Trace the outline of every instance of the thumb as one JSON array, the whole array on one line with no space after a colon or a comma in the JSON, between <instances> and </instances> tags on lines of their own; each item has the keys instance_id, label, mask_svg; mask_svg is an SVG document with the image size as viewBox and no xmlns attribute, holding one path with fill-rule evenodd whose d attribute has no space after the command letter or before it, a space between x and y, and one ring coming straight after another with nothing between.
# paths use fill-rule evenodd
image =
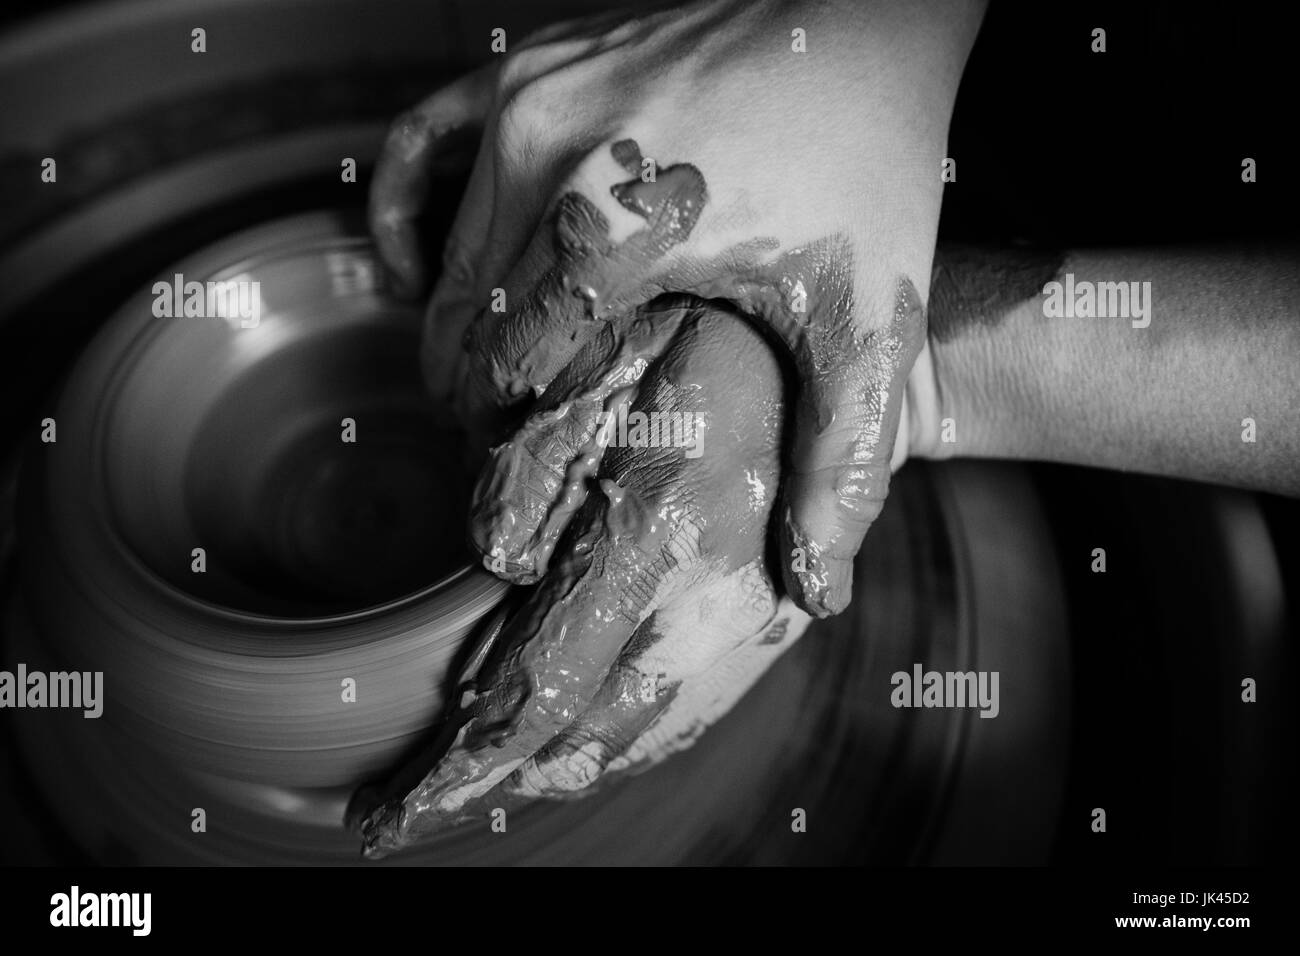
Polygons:
<instances>
[{"instance_id":1,"label":"thumb","mask_svg":"<svg viewBox=\"0 0 1300 956\"><path fill-rule=\"evenodd\" d=\"M852 597L853 561L869 528L884 507L907 378L926 337L923 304L910 278L898 282L893 313L887 322L863 335L850 361L804 379L797 404L791 466L787 472L783 508L778 522L785 589L800 608L819 618L842 612Z\"/></svg>"},{"instance_id":2,"label":"thumb","mask_svg":"<svg viewBox=\"0 0 1300 956\"><path fill-rule=\"evenodd\" d=\"M415 223L424 210L435 161L441 153L455 146L463 146L467 135L477 142L490 108L495 80L495 64L462 76L398 118L391 127L376 164L370 188L368 211L369 224L382 262L388 267L396 292L412 299L422 292L427 280Z\"/></svg>"}]
</instances>

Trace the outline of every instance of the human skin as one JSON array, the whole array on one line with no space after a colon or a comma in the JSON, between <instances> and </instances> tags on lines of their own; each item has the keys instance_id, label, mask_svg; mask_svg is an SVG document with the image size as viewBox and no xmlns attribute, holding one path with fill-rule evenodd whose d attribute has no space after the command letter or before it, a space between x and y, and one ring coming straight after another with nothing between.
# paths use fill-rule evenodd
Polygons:
<instances>
[{"instance_id":1,"label":"human skin","mask_svg":"<svg viewBox=\"0 0 1300 956\"><path fill-rule=\"evenodd\" d=\"M1173 250L1049 252L939 247L929 298L929 343L906 386L913 394L894 458L994 457L1042 460L1143 471L1300 496L1300 397L1294 385L1300 358L1300 259L1292 250ZM568 795L618 771L646 765L683 747L726 710L802 631L808 619L783 597L770 623L745 642L737 631L727 668L714 671L709 705L682 697L671 719L647 722L604 708L600 747L618 741L620 760L603 751L597 760L561 721L535 720L529 732L495 750L463 730L447 759L418 761L366 832L368 854L379 857L432 831L529 797ZM1125 318L1045 316L1043 286L1069 273L1078 281L1152 281L1151 322L1141 329ZM618 368L607 346L592 349L557 381L555 403L587 390L569 388L596 368ZM746 442L721 449L720 463L733 468L770 449L771 436L754 432ZM716 390L748 404L778 384L744 374ZM700 369L730 364L733 346L723 337ZM1256 422L1256 442L1242 441L1243 418ZM506 683L501 675L486 675L478 684L487 690ZM676 606L688 618L696 596L689 593ZM741 576L730 586L733 599L748 592ZM941 440L945 420L953 425L953 442ZM657 322L664 335L675 335L677 325ZM545 592L534 599L543 608L552 602ZM515 440L531 440L527 428Z\"/></svg>"},{"instance_id":2,"label":"human skin","mask_svg":"<svg viewBox=\"0 0 1300 956\"><path fill-rule=\"evenodd\" d=\"M908 428L909 454L926 458L983 457L1052 461L1207 481L1295 496L1300 490L1300 249L1241 246L1234 248L1079 250L1056 256L987 250L961 253L939 249L930 303L928 366L915 368L908 389L925 392L928 411ZM1152 310L1149 327L1137 328L1126 318L1046 317L1042 285L1070 273L1077 282L1150 281ZM1009 281L1001 261L1027 265L1019 279ZM942 442L940 422L952 419L956 441ZM1255 423L1254 441L1242 441L1247 418Z\"/></svg>"},{"instance_id":3,"label":"human skin","mask_svg":"<svg viewBox=\"0 0 1300 956\"><path fill-rule=\"evenodd\" d=\"M1296 398L1287 384L1300 364L1294 255L939 250L929 283L942 149L954 86L979 10L915 7L713 3L695 6L679 32L652 17L623 29L613 20L549 31L512 59L462 81L398 123L374 184L373 224L383 255L410 292L421 288L422 261L409 229L430 157L445 130L481 121L485 137L431 303L423 358L431 389L458 400L467 425L481 433L508 433L523 408L534 416L488 461L470 534L489 568L523 582L573 560L559 533L591 504L578 417L551 418L584 375L575 406L600 404L622 372L598 338L663 291L689 292L731 303L793 369L792 416L772 533L795 636L807 617L835 612L849 597L847 566L884 499L889 473L909 457L1019 457L1128 468L1296 493ZM633 762L560 745L572 713L530 720L505 671L489 669L474 677L475 695L515 708L494 738L471 729L483 714L461 713L449 753L427 755L366 808L366 845L378 854L512 798L572 793ZM1153 281L1154 317L1143 330L1120 318L1047 318L1042 285L1069 272L1081 281ZM639 761L660 758L721 713L716 696L679 720L691 733L666 733L664 720L613 719L601 733ZM787 36L791 15L812 35L835 34L829 74L788 75L784 57L755 52L755 37ZM538 660L557 648L566 610L557 601L551 628L515 626L510 641ZM689 593L680 616L660 615L663 647L690 648L688 639L668 640L691 617ZM773 129L819 143L794 158L771 138ZM663 156L654 185L637 180L640 159ZM504 288L509 306L500 316L483 309L493 289ZM739 20L722 39L707 32L723 10ZM608 671L608 657L590 661L582 680L600 683ZM1240 441L1246 416L1266 430L1255 445ZM953 32L908 29L941 14ZM651 373L661 346L649 337L640 346ZM727 700L734 701L753 678L732 676ZM544 584L534 599L534 619L557 585ZM781 89L754 112L754 89ZM791 307L797 288L807 294L806 313ZM864 49L879 53L876 70L862 65ZM799 573L788 558L797 547L807 560ZM711 84L695 83L702 59Z\"/></svg>"},{"instance_id":4,"label":"human skin","mask_svg":"<svg viewBox=\"0 0 1300 956\"><path fill-rule=\"evenodd\" d=\"M482 124L483 138L430 304L423 355L427 381L440 398L455 400L472 435L500 434L582 346L598 321L624 313L666 291L727 299L771 333L799 380L777 529L785 590L809 613L822 617L841 610L851 598L853 558L885 499L906 374L926 339L919 290L927 286L943 187L940 174L956 87L983 11L978 1L707 0L633 19L621 13L549 28L427 101L396 123L373 183L371 219L379 250L406 292L421 289L424 270L413 227L433 156L448 129ZM673 175L694 201L670 204L672 221L648 219L633 193L655 191L637 177L651 159L660 188ZM604 227L583 229L583 243L567 243L554 220L576 206ZM498 288L504 295L504 314L487 308ZM795 29L803 32L804 52L796 52Z\"/></svg>"},{"instance_id":5,"label":"human skin","mask_svg":"<svg viewBox=\"0 0 1300 956\"><path fill-rule=\"evenodd\" d=\"M547 390L552 399L486 468L487 482L507 499L508 525L556 520L557 511L529 507L532 496L560 497L534 450L560 442L574 460L587 457L580 500L560 512L563 536L552 565L511 562L516 573L549 572L487 650L475 652L461 681L462 699L445 724L432 771L426 754L382 791L363 797L356 818L369 857L382 856L473 815L479 806L501 807L521 798L572 795L611 773L646 765L686 746L730 706L800 633L809 619L776 593L764 554L777 484L785 408L781 372L771 349L743 317L724 307L685 297L663 297L628 318L610 321ZM689 414L695 425L689 443L635 446L591 441L600 411L620 401L636 412ZM502 472L520 480L491 481Z\"/></svg>"},{"instance_id":6,"label":"human skin","mask_svg":"<svg viewBox=\"0 0 1300 956\"><path fill-rule=\"evenodd\" d=\"M792 426L778 475L757 485L781 490L772 529L785 593L776 640L764 643L762 627L750 628L767 661L797 636L808 617L837 613L851 598L853 556L886 497L908 371L925 342L923 302L943 188L938 174L958 79L979 24L983 4L963 0L812 3L801 0L708 0L633 20L618 14L550 28L426 101L395 124L372 183L371 231L400 291L419 294L425 275L414 227L439 147L463 126L482 128L482 141L428 310L423 358L427 383L445 406L453 399L472 438L505 434L600 333L667 291L726 301L763 332L794 375ZM385 852L457 818L519 769L511 763L547 742L529 708L489 676L475 682L483 699L516 701L494 754L472 730L401 771L382 793L361 796L355 810L371 853ZM589 514L584 480L570 480L575 446L560 429L492 457L469 526L487 567L519 581L533 580L549 560L561 582L575 555L561 544L554 569L552 518ZM599 780L613 764L652 762L689 740L740 696L762 668L740 667L708 682L642 729L630 718L611 733L634 759L619 761L572 747L571 759L530 760L526 791L554 795ZM711 608L765 604L753 573L731 584L731 598L692 592L656 618L660 645L689 660L701 616ZM712 491L720 500L746 498L738 474L761 463L754 452L710 440L706 460L729 465L731 485ZM550 627L529 630L530 656L560 651L565 608L557 604ZM732 562L734 546L713 539L704 558ZM589 657L582 678L597 684L609 664ZM550 720L549 736L562 733L567 713ZM697 464L675 479L691 490ZM524 535L510 529L521 515L529 525ZM504 293L504 314L486 307ZM420 781L421 760L438 764ZM555 591L547 579L534 603Z\"/></svg>"}]
</instances>

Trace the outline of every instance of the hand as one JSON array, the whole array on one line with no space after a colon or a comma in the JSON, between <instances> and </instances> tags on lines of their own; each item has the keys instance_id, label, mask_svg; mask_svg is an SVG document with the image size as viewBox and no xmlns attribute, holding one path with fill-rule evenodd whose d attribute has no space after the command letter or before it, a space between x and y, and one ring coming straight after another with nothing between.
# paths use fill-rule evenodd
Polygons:
<instances>
[{"instance_id":1,"label":"hand","mask_svg":"<svg viewBox=\"0 0 1300 956\"><path fill-rule=\"evenodd\" d=\"M452 128L481 124L484 136L429 309L423 358L430 388L455 400L475 434L493 434L554 379L603 327L667 291L729 301L765 328L790 357L797 376L794 423L777 522L784 587L800 607L819 617L842 610L851 597L853 556L884 501L891 469L909 450L896 440L901 415L911 420L903 434L922 447L933 443L933 390L928 388L923 300L937 228L944 143L958 79L978 25L980 5L958 1L919 6L903 2L831 3L711 1L631 20L612 15L551 28L430 99L397 124L376 173L371 220L381 253L407 291L418 291L424 277L411 223L419 211L431 158ZM802 30L807 52L794 52L793 30Z\"/></svg>"},{"instance_id":2,"label":"hand","mask_svg":"<svg viewBox=\"0 0 1300 956\"><path fill-rule=\"evenodd\" d=\"M363 797L361 828L368 856L376 857L408 845L437 829L517 800L577 793L611 773L643 767L687 745L731 706L802 631L809 619L787 600L779 602L765 566L765 542L778 474L783 403L780 371L769 347L743 319L714 305L667 297L603 326L554 381L524 427L493 455L479 490L496 504L473 530L479 544L511 542L513 578L533 578L546 572L553 544L558 556L536 591L490 646L474 654L464 677L462 702L443 732L450 752L421 758L380 797ZM433 758L438 764L419 780Z\"/></svg>"}]
</instances>

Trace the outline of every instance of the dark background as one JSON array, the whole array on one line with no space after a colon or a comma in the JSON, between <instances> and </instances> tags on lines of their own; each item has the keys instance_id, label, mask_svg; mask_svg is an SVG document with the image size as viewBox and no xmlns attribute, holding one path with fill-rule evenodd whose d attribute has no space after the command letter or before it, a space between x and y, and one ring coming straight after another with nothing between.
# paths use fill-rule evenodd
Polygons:
<instances>
[{"instance_id":1,"label":"dark background","mask_svg":"<svg viewBox=\"0 0 1300 956\"><path fill-rule=\"evenodd\" d=\"M1297 176L1289 149L1295 117L1295 52L1285 8L1263 10L1248 4L993 2L960 90L948 151L958 162L958 181L946 187L940 238L1053 247L1207 243L1296 248ZM1294 846L1294 737L1257 736L1197 701L1218 684L1232 626L1204 603L1216 580L1213 559L1190 561L1200 542L1193 527L1153 540L1152 501L1163 501L1165 527L1178 528L1180 506L1196 507L1200 490L1186 483L1101 474L1082 469L1037 468L1062 553L1086 553L1098 539L1109 541L1110 574L1095 577L1082 564L1066 575L1074 627L1077 718L1066 815L1085 814L1088 807L1130 801L1129 823L1102 842L1081 826L1062 827L1052 859L1066 865L1281 862ZM50 371L25 360L27 330L1 338L8 421L30 420L30 405L50 384ZM1259 495L1282 566L1294 637L1300 586L1300 511L1295 501ZM1243 733L1264 751L1246 779L1213 760L1205 772L1194 769L1198 756L1230 750ZM1268 685L1292 718L1293 659ZM0 16L1 26L69 3L9 4ZM1180 613L1149 598L1157 588L1184 590L1188 597ZM315 201L310 189L273 200L286 211ZM1258 183L1241 183L1241 159L1256 158ZM1090 52L1092 28L1107 29L1107 53ZM70 349L91 330L83 327L64 343ZM1247 802L1257 806L1247 821L1240 812Z\"/></svg>"}]
</instances>

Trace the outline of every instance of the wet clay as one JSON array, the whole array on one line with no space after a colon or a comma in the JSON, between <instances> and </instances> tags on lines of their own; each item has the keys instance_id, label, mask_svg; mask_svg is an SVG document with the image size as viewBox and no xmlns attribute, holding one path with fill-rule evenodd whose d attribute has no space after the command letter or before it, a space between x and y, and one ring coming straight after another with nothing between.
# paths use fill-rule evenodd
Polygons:
<instances>
[{"instance_id":1,"label":"wet clay","mask_svg":"<svg viewBox=\"0 0 1300 956\"><path fill-rule=\"evenodd\" d=\"M603 457L604 446L597 436L600 412L613 413L618 405L627 401L651 362L665 352L688 309L670 306L642 308L628 322L606 324L549 386L523 425L506 442L492 450L475 491L470 523L470 540L481 554L484 567L519 585L535 583L543 574L560 535L584 500Z\"/></svg>"},{"instance_id":2,"label":"wet clay","mask_svg":"<svg viewBox=\"0 0 1300 956\"><path fill-rule=\"evenodd\" d=\"M706 262L681 253L708 197L703 176L687 163L660 169L653 184L635 177L643 157L631 140L614 144L613 157L635 178L613 186L610 194L647 224L620 243L611 241L607 218L580 193L563 196L553 218L554 264L511 314L481 317L470 334L472 404L500 411L530 397L539 401L520 432L494 452L480 485L471 533L488 566L524 582L547 576L499 637L446 729L448 754L414 787L374 809L362 825L368 853L376 856L468 815L490 790L493 799L581 788L634 744L628 737L652 729L681 684L668 674L675 667L703 666L716 648L690 638L682 608L725 635L728 625L749 638L765 632L777 605L764 560L770 517L782 472L783 381L776 359L759 331L782 341L801 382L795 438L789 450L778 529L786 589L814 615L834 614L848 603L857 542L883 504L903 383L926 335L922 300L910 279L899 277L890 313L854 300L854 248L842 234L783 251L773 239L749 240ZM594 441L599 413L622 401L641 411L691 412L703 422L708 451L694 461L674 447L605 447ZM667 288L697 295L657 299L649 309L637 306ZM785 559L796 549L802 557L798 568Z\"/></svg>"},{"instance_id":3,"label":"wet clay","mask_svg":"<svg viewBox=\"0 0 1300 956\"><path fill-rule=\"evenodd\" d=\"M782 563L788 591L815 617L838 613L848 604L852 589L852 562L862 535L883 506L890 474L889 466L905 381L926 334L924 305L910 278L898 278L892 310L886 322L865 326L853 293L854 257L850 242L839 234L772 257L767 244L751 243L732 251L724 261L679 265L669 272L668 285L688 287L694 294L728 300L780 336L794 359L800 387L794 442L789 450L781 532L782 557L798 556ZM799 503L834 501L833 514L800 513Z\"/></svg>"},{"instance_id":4,"label":"wet clay","mask_svg":"<svg viewBox=\"0 0 1300 956\"><path fill-rule=\"evenodd\" d=\"M450 754L410 792L372 812L362 828L370 855L380 855L473 812L472 802L499 783L508 792L533 793L557 775L578 788L621 754L673 699L677 683L664 661L699 667L726 647L712 647L702 634L687 634L686 650L658 651L658 645L673 636L658 625L662 608L700 604L702 595L715 595L719 613L744 637L763 632L775 612L775 593L762 562L780 466L779 453L784 412L780 367L763 338L735 313L703 303L669 297L647 308L677 327L659 359L631 388L633 410L700 414L707 437L700 457L688 458L679 447L608 447L601 458L590 493L574 512L546 578L501 634L452 724L459 726ZM580 387L605 380L578 373L569 384ZM520 496L520 510L527 510L523 483L505 483ZM496 464L508 470L519 460L505 455ZM572 434L587 435L587 424L574 424ZM616 360L629 353L611 345ZM620 342L637 338L630 327Z\"/></svg>"},{"instance_id":5,"label":"wet clay","mask_svg":"<svg viewBox=\"0 0 1300 956\"><path fill-rule=\"evenodd\" d=\"M551 220L554 262L518 307L500 315L485 311L468 332L466 346L471 362L470 382L479 386L478 400L488 408L508 407L547 385L595 333L594 320L624 316L662 290L649 281L652 268L689 237L707 200L707 189L701 171L687 163L658 168L654 182L644 182L638 177L611 187L611 193L623 207L645 219L647 226L617 243L609 239L609 219L588 197L569 191L558 201ZM642 156L635 141L623 139L612 147L613 156L630 172L639 172Z\"/></svg>"},{"instance_id":6,"label":"wet clay","mask_svg":"<svg viewBox=\"0 0 1300 956\"><path fill-rule=\"evenodd\" d=\"M782 563L787 587L800 604L820 617L842 610L851 596L852 559L862 536L883 504L903 382L925 339L925 319L921 297L908 277L897 279L892 314L887 303L859 303L855 298L855 254L848 237L838 233L784 252L773 239L750 240L706 260L690 257L685 245L709 197L703 174L687 162L658 169L654 183L640 179L642 153L636 142L624 139L611 147L611 155L633 178L610 187L619 204L645 219L647 225L620 242L610 240L608 219L587 197L572 191L555 206L552 242L555 262L516 311L498 317L486 312L472 328L467 345L473 365L466 407L491 410L498 420L466 418L479 427L500 426L499 413L548 388L556 376L598 333L599 321L625 318L635 306L667 290L729 302L786 345L801 382L794 446L789 453L781 550L799 559ZM571 477L577 482L589 469L578 468ZM507 516L497 513L486 521L499 524Z\"/></svg>"}]
</instances>

